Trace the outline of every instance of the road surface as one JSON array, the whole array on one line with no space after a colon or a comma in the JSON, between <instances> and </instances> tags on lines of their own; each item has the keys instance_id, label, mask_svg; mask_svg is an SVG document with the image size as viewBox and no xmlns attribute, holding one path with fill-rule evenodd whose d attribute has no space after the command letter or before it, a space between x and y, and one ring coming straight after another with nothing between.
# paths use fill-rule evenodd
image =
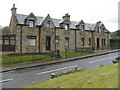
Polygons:
<instances>
[{"instance_id":1,"label":"road surface","mask_svg":"<svg viewBox=\"0 0 120 90\"><path fill-rule=\"evenodd\" d=\"M49 79L51 77L51 73L60 72L67 69L71 68L71 69L75 67L82 68L80 69L94 68L98 67L102 65L106 65L113 64L112 61L113 60L118 56L118 52L114 52L116 53L111 53L103 55L91 57L89 58L87 58L71 61L59 63L48 65L47 65L36 67L23 69L11 71L2 73L2 81L1 79L0 83L2 83L2 88L19 88L33 83Z\"/></svg>"}]
</instances>

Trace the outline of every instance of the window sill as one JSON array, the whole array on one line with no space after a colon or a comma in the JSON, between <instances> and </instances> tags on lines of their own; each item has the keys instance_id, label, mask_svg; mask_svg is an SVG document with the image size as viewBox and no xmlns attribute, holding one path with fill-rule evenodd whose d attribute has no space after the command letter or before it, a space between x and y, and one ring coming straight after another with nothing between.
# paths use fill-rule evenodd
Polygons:
<instances>
[{"instance_id":1,"label":"window sill","mask_svg":"<svg viewBox=\"0 0 120 90\"><path fill-rule=\"evenodd\" d=\"M36 44L35 46L27 45L29 47L36 47Z\"/></svg>"},{"instance_id":2,"label":"window sill","mask_svg":"<svg viewBox=\"0 0 120 90\"><path fill-rule=\"evenodd\" d=\"M70 31L68 30L63 30L66 31Z\"/></svg>"},{"instance_id":3,"label":"window sill","mask_svg":"<svg viewBox=\"0 0 120 90\"><path fill-rule=\"evenodd\" d=\"M34 27L28 27L31 28L36 28Z\"/></svg>"}]
</instances>

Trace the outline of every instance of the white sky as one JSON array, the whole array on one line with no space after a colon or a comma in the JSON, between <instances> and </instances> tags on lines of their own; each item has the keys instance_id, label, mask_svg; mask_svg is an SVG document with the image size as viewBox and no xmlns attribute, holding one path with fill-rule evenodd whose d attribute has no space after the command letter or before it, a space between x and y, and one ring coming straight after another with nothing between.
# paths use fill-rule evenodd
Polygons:
<instances>
[{"instance_id":1,"label":"white sky","mask_svg":"<svg viewBox=\"0 0 120 90\"><path fill-rule=\"evenodd\" d=\"M48 13L51 17L54 18L62 19L62 16L67 13L68 13L72 16L70 17L72 21L77 21L84 20L84 22L89 23L96 23L98 21L102 21L105 25L108 30L112 32L118 30L118 4L119 0L1 0L0 5L1 12L0 17L0 25L4 26L8 26L10 22L11 13L11 9L14 3L16 4L17 9L17 13L20 14L25 14L27 15L31 13L32 12L37 16L41 16L46 17Z\"/></svg>"}]
</instances>

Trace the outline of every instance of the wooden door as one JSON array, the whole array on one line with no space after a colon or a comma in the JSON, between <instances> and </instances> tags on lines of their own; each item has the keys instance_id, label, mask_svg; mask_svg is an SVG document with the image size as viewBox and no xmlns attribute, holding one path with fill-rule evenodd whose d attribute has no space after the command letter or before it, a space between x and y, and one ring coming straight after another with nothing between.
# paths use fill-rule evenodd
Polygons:
<instances>
[{"instance_id":1,"label":"wooden door","mask_svg":"<svg viewBox=\"0 0 120 90\"><path fill-rule=\"evenodd\" d=\"M99 42L99 38L97 38L97 48L98 50L100 46Z\"/></svg>"},{"instance_id":2,"label":"wooden door","mask_svg":"<svg viewBox=\"0 0 120 90\"><path fill-rule=\"evenodd\" d=\"M50 36L46 36L46 50L50 50L51 41L51 37Z\"/></svg>"}]
</instances>

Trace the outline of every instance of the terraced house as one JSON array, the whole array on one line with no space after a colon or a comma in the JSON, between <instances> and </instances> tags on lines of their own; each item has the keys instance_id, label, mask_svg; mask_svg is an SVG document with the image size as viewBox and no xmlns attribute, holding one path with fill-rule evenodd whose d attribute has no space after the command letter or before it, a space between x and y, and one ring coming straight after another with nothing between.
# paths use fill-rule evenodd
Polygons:
<instances>
[{"instance_id":1,"label":"terraced house","mask_svg":"<svg viewBox=\"0 0 120 90\"><path fill-rule=\"evenodd\" d=\"M66 49L73 50L79 50L80 48L87 47L85 48L93 47L97 49L101 49L101 46L105 46L109 45L109 36L110 32L106 29L105 25L101 22L100 21L93 24L89 23L86 23L82 20L78 22L70 20L70 15L68 14L66 14L60 19L51 18L49 14L45 17L37 16L32 13L28 14L30 15L17 14L17 9L14 3L12 10L11 8L12 14L10 22L10 35L15 36L15 39L13 43L12 41L12 44L10 42L7 44L12 45L16 46L15 47L15 52L17 53L21 53L40 52L49 52L58 50L63 51ZM5 39L4 41L4 46L5 44Z\"/></svg>"}]
</instances>

